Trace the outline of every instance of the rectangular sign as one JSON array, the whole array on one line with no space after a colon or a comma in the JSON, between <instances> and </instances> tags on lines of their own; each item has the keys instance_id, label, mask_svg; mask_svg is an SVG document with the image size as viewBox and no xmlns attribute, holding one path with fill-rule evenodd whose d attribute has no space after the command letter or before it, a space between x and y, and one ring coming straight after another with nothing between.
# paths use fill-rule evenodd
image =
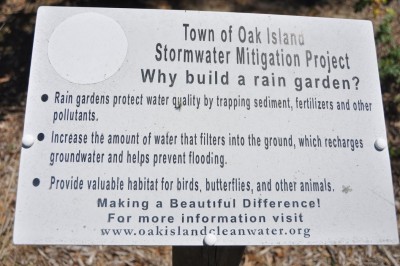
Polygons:
<instances>
[{"instance_id":1,"label":"rectangular sign","mask_svg":"<svg viewBox=\"0 0 400 266\"><path fill-rule=\"evenodd\" d=\"M269 15L183 11L42 7L38 14L34 43L21 158L14 236L15 244L184 245L226 245L397 244L398 239L391 174L372 25L366 21Z\"/></svg>"}]
</instances>

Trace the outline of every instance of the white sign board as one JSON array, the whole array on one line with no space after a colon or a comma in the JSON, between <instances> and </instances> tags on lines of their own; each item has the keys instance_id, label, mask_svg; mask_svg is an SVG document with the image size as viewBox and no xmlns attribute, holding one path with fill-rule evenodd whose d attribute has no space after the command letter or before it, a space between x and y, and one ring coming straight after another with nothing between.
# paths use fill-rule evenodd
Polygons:
<instances>
[{"instance_id":1,"label":"white sign board","mask_svg":"<svg viewBox=\"0 0 400 266\"><path fill-rule=\"evenodd\" d=\"M14 241L19 244L194 245L202 245L205 237L215 245L347 244L396 244L398 240L393 191L372 25L364 21L266 15L178 11L42 7L38 14L33 51L18 188Z\"/></svg>"}]
</instances>

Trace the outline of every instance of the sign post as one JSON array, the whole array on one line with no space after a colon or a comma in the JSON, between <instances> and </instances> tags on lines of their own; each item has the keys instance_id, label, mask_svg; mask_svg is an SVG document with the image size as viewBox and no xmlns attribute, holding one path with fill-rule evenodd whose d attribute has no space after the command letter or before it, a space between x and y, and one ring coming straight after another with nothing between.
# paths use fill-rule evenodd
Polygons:
<instances>
[{"instance_id":1,"label":"sign post","mask_svg":"<svg viewBox=\"0 0 400 266\"><path fill-rule=\"evenodd\" d=\"M398 240L393 191L373 33L371 22L337 19L184 11L41 7L38 13L28 94L18 189L14 237L15 244L142 245L174 245L174 265L180 265L188 249L209 261L239 260L245 245L383 244L397 244ZM227 250L235 250L228 256L224 255Z\"/></svg>"},{"instance_id":2,"label":"sign post","mask_svg":"<svg viewBox=\"0 0 400 266\"><path fill-rule=\"evenodd\" d=\"M195 246L173 246L172 254L173 258L173 266L183 266L187 265L198 266L223 265L239 265L245 248L244 246L208 246L206 245L201 247Z\"/></svg>"}]
</instances>

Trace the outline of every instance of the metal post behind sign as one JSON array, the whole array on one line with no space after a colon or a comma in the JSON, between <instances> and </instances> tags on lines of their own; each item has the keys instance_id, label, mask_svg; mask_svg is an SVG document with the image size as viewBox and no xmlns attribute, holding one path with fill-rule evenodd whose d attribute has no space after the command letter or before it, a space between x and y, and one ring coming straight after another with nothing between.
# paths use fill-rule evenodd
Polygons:
<instances>
[{"instance_id":1,"label":"metal post behind sign","mask_svg":"<svg viewBox=\"0 0 400 266\"><path fill-rule=\"evenodd\" d=\"M239 265L244 251L246 246L208 246L173 246L173 266L226 266L232 266Z\"/></svg>"}]
</instances>

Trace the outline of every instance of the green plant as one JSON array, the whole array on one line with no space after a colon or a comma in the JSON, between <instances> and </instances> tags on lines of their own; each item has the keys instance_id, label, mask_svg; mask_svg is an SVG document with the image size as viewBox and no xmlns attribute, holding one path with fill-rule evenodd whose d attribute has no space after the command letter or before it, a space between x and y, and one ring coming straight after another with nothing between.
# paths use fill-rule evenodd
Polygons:
<instances>
[{"instance_id":1,"label":"green plant","mask_svg":"<svg viewBox=\"0 0 400 266\"><path fill-rule=\"evenodd\" d=\"M396 19L396 12L392 9L388 8L382 22L379 26L376 36L377 43L381 45L384 50L380 58L379 63L380 72L381 78L385 83L390 83L392 84L391 88L397 90L400 86L400 46L397 45L395 40L393 36L391 24Z\"/></svg>"},{"instance_id":2,"label":"green plant","mask_svg":"<svg viewBox=\"0 0 400 266\"><path fill-rule=\"evenodd\" d=\"M379 67L381 82L386 91L398 91L400 88L400 47L394 38L393 29L393 24L396 20L398 15L394 9L389 7L389 4L393 1L387 0L358 0L355 5L354 8L356 12L361 11L369 6L373 14L377 18L381 18L381 22L378 26L375 36L379 54Z\"/></svg>"},{"instance_id":3,"label":"green plant","mask_svg":"<svg viewBox=\"0 0 400 266\"><path fill-rule=\"evenodd\" d=\"M388 132L389 146L389 152L392 159L396 160L400 159L400 129L399 125L400 111L400 50L399 39L396 39L394 32L394 26L398 26L398 15L394 9L390 7L391 0L358 0L354 7L355 11L361 11L368 8L368 11L372 12L375 18L375 21L380 21L376 28L376 33L375 38L378 50L378 58L380 78L385 101L385 115L387 119L389 128Z\"/></svg>"}]
</instances>

